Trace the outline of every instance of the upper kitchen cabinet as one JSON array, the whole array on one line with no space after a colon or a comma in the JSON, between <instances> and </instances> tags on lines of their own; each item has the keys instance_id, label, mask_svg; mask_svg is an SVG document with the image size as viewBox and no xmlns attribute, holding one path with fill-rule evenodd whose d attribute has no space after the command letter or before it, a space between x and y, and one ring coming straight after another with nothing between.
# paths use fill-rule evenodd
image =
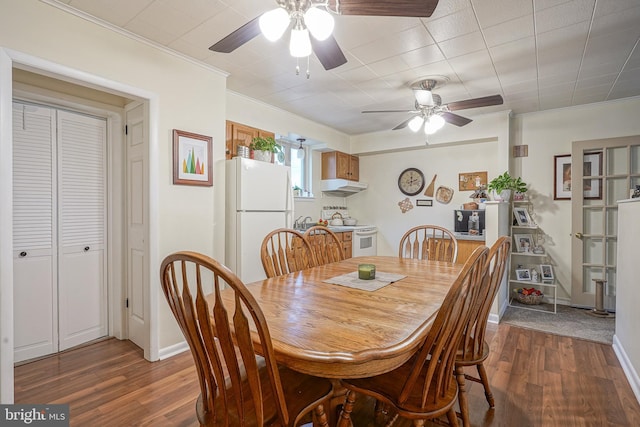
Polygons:
<instances>
[{"instance_id":1,"label":"upper kitchen cabinet","mask_svg":"<svg viewBox=\"0 0 640 427\"><path fill-rule=\"evenodd\" d=\"M254 137L270 137L275 138L275 134L271 132L226 120L226 159L230 159L237 155L237 147L241 145L249 147Z\"/></svg>"},{"instance_id":2,"label":"upper kitchen cabinet","mask_svg":"<svg viewBox=\"0 0 640 427\"><path fill-rule=\"evenodd\" d=\"M322 153L322 173L321 178L322 180L340 178L355 181L359 181L359 157L336 151Z\"/></svg>"}]
</instances>

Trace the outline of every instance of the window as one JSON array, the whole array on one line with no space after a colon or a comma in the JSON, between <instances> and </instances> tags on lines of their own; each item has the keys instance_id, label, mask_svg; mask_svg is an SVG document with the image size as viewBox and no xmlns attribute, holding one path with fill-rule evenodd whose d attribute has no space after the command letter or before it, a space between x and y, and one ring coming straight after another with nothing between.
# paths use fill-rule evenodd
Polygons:
<instances>
[{"instance_id":1,"label":"window","mask_svg":"<svg viewBox=\"0 0 640 427\"><path fill-rule=\"evenodd\" d=\"M298 157L298 150L299 144L297 144L281 141L277 141L283 148L284 154L284 158L281 156L275 160L276 163L286 165L291 167L292 183L293 187L298 187L302 189L302 197L308 197L312 194L311 183L310 151L308 147L303 147L305 155L302 159Z\"/></svg>"}]
</instances>

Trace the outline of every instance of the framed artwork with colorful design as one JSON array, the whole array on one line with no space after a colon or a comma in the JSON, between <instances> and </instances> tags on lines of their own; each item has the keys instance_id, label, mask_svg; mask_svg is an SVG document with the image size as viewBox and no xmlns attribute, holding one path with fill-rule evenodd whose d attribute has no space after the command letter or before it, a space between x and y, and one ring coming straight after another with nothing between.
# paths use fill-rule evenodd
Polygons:
<instances>
[{"instance_id":1,"label":"framed artwork with colorful design","mask_svg":"<svg viewBox=\"0 0 640 427\"><path fill-rule=\"evenodd\" d=\"M173 184L184 185L207 186L213 186L212 171L212 137L197 134L174 129L173 132Z\"/></svg>"}]
</instances>

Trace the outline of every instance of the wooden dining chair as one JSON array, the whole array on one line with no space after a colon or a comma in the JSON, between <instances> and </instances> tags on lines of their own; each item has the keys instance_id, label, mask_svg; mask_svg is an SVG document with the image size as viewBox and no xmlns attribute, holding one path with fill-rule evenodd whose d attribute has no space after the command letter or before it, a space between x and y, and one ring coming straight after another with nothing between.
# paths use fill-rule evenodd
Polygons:
<instances>
[{"instance_id":1,"label":"wooden dining chair","mask_svg":"<svg viewBox=\"0 0 640 427\"><path fill-rule=\"evenodd\" d=\"M257 302L239 278L225 266L204 255L192 252L177 252L165 258L161 266L161 284L168 303L186 339L194 359L199 379L201 392L196 403L197 418L201 426L271 426L275 427L296 426L304 416L314 409L318 424L328 427L327 418L322 405L333 392L333 386L329 380L305 375L277 365L266 320ZM231 289L234 294L234 303L227 307L220 294L225 286ZM211 309L206 301L203 287L209 287L216 299ZM253 340L254 336L259 337L261 358L257 356ZM257 331L254 335L249 328L252 323Z\"/></svg>"},{"instance_id":2,"label":"wooden dining chair","mask_svg":"<svg viewBox=\"0 0 640 427\"><path fill-rule=\"evenodd\" d=\"M399 247L399 257L450 262L455 263L457 257L458 243L453 233L445 228L433 225L421 225L412 228L405 233L401 239Z\"/></svg>"},{"instance_id":3,"label":"wooden dining chair","mask_svg":"<svg viewBox=\"0 0 640 427\"><path fill-rule=\"evenodd\" d=\"M340 261L344 259L344 253L341 241L336 234L324 226L313 226L305 231L304 235L309 242L315 261L315 265L321 265Z\"/></svg>"},{"instance_id":4,"label":"wooden dining chair","mask_svg":"<svg viewBox=\"0 0 640 427\"><path fill-rule=\"evenodd\" d=\"M274 277L309 268L315 265L312 249L307 240L302 233L289 228L280 228L269 233L263 240L261 247L261 259L264 270L268 278Z\"/></svg>"},{"instance_id":5,"label":"wooden dining chair","mask_svg":"<svg viewBox=\"0 0 640 427\"><path fill-rule=\"evenodd\" d=\"M489 346L485 339L486 327L491 306L505 274L511 247L511 238L507 236L502 236L494 243L490 249L486 268L489 272L485 284L481 289L475 309L471 316L468 324L464 331L455 362L456 375L459 387L458 395L461 417L465 427L470 426L465 379L468 379L483 384L486 399L492 409L495 405L494 400L490 387L487 374L483 364L489 354ZM479 378L464 373L464 368L470 366L476 366Z\"/></svg>"},{"instance_id":6,"label":"wooden dining chair","mask_svg":"<svg viewBox=\"0 0 640 427\"><path fill-rule=\"evenodd\" d=\"M341 380L341 384L348 389L344 405L339 420L339 427L348 427L351 421L350 417L358 392L372 397L393 410L401 417L413 420L415 426L422 426L425 420L432 419L446 414L450 424L454 426L458 425L454 406L458 391L458 385L454 376L455 359L464 328L467 323L485 277L488 250L484 245L474 251L445 297L427 336L412 358L399 367L387 373L367 378Z\"/></svg>"}]
</instances>

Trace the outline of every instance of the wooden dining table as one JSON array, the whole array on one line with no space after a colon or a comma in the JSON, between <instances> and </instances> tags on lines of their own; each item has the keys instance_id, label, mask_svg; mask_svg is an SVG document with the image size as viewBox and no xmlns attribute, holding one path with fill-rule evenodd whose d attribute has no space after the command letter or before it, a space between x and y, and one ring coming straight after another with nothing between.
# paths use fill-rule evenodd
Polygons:
<instances>
[{"instance_id":1,"label":"wooden dining table","mask_svg":"<svg viewBox=\"0 0 640 427\"><path fill-rule=\"evenodd\" d=\"M356 378L380 374L397 368L411 357L426 336L446 294L463 267L459 264L381 256L353 258L247 284L249 290L258 302L267 320L276 357L278 363L300 372L327 378ZM392 273L407 276L374 291L362 290L326 282L335 277L358 271L358 264L375 264L377 273ZM222 297L226 303L233 303L233 293L222 291ZM209 306L213 307L213 295L208 295Z\"/></svg>"}]
</instances>

